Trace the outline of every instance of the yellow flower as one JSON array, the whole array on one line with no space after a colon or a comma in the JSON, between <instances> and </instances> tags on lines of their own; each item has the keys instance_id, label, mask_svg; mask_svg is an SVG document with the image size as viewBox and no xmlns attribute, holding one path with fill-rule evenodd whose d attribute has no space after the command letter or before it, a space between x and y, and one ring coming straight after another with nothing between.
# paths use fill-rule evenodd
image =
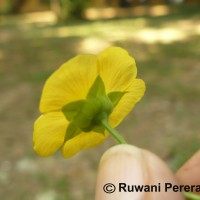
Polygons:
<instances>
[{"instance_id":1,"label":"yellow flower","mask_svg":"<svg viewBox=\"0 0 200 200\"><path fill-rule=\"evenodd\" d=\"M62 153L64 157L70 157L77 153L78 151L95 146L101 143L108 137L109 133L101 126L100 121L102 116L106 115L111 126L116 127L133 108L135 104L139 101L144 94L145 90L145 83L140 79L136 79L137 69L134 59L124 49L117 47L110 47L101 52L98 56L92 55L78 55L62 65L59 69L52 74L46 82L41 96L40 107L41 116L36 121L34 125L34 132L33 136L34 146L34 150L41 156L48 156L52 154L62 147Z\"/></svg>"}]
</instances>

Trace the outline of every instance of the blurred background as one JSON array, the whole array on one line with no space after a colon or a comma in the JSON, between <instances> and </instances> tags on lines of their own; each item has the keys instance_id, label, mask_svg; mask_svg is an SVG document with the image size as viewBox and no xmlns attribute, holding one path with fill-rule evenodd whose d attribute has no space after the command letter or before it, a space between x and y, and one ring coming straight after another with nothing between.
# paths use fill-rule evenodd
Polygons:
<instances>
[{"instance_id":1,"label":"blurred background","mask_svg":"<svg viewBox=\"0 0 200 200\"><path fill-rule=\"evenodd\" d=\"M113 45L125 48L136 60L138 68L138 76L146 81L147 91L142 100L126 118L118 128L129 143L150 150L166 161L170 168L175 171L200 147L200 24L200 0L194 0L56 0L0 0L0 198L6 200L76 200L94 199L94 192L97 169L99 160L105 150L117 143L111 137L98 147L83 151L71 159L62 159L60 152L51 157L42 159L33 152L32 145L32 139L33 123L39 115L38 108L41 92L46 79L64 62L75 55L87 53L97 54L106 47Z\"/></svg>"}]
</instances>

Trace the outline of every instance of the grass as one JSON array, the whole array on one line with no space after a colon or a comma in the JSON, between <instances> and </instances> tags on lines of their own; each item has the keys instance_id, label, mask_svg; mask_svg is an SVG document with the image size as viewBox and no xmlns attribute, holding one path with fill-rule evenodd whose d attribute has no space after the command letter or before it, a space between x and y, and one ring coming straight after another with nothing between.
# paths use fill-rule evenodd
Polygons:
<instances>
[{"instance_id":1,"label":"grass","mask_svg":"<svg viewBox=\"0 0 200 200\"><path fill-rule=\"evenodd\" d=\"M107 46L117 45L127 49L135 57L138 68L138 76L145 80L147 87L147 91L143 99L123 122L118 129L130 143L150 150L157 154L166 161L173 170L177 170L199 147L199 139L200 122L199 117L200 107L199 103L200 91L200 66L199 51L200 45L199 28L200 14L195 10L187 12L183 10L178 13L162 17L142 17L122 18L109 20L87 21L75 21L64 24L50 24L34 23L26 24L9 21L0 26L1 31L0 52L0 77L1 103L0 108L1 146L2 150L0 156L1 161L0 170L7 178L3 180L0 192L3 199L8 200L18 197L22 199L35 199L35 194L42 195L55 190L57 199L81 199L93 199L97 165L102 154L109 146L116 144L111 138L101 146L81 153L77 156L69 160L63 160L58 153L53 158L41 159L32 152L32 132L34 120L39 116L38 109L39 100L43 85L49 75L68 59L80 53L98 53ZM32 159L37 167L32 172L27 165L24 171L19 171L17 167L19 162L27 158ZM179 34L174 40L174 33Z\"/></svg>"}]
</instances>

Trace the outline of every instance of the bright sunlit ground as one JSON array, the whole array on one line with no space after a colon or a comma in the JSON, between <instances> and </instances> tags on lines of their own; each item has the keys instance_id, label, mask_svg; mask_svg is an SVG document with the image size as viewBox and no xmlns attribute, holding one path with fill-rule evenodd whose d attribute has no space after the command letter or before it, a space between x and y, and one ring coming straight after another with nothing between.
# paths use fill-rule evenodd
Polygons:
<instances>
[{"instance_id":1,"label":"bright sunlit ground","mask_svg":"<svg viewBox=\"0 0 200 200\"><path fill-rule=\"evenodd\" d=\"M6 200L16 199L35 200L56 200L93 199L96 174L99 159L105 150L116 143L111 137L103 145L80 153L72 159L64 160L59 153L49 158L43 160L32 151L32 133L34 120L39 116L38 109L39 100L43 85L48 76L64 62L79 53L90 53L95 54L111 45L121 46L126 49L135 57L138 68L138 76L146 81L147 91L143 99L117 129L131 144L151 150L166 161L174 171L199 148L200 144L200 59L199 55L200 45L200 15L197 9L191 11L186 10L177 13L156 17L138 17L88 21L70 21L65 24L56 24L56 18L51 14L47 15L37 15L20 16L2 20L0 27L0 130L0 198Z\"/></svg>"}]
</instances>

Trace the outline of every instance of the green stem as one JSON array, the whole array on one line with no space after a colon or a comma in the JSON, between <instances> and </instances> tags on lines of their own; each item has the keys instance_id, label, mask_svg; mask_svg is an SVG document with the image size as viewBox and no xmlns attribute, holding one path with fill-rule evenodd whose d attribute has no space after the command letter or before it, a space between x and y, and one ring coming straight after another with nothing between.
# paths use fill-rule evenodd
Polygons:
<instances>
[{"instance_id":1,"label":"green stem","mask_svg":"<svg viewBox=\"0 0 200 200\"><path fill-rule=\"evenodd\" d=\"M184 192L183 194L185 198L187 198L193 200L200 200L200 195L195 194L188 192Z\"/></svg>"},{"instance_id":2,"label":"green stem","mask_svg":"<svg viewBox=\"0 0 200 200\"><path fill-rule=\"evenodd\" d=\"M123 137L114 129L112 128L108 122L109 121L105 118L101 120L101 123L104 128L109 132L110 132L115 139L120 143L123 144L127 144L127 143Z\"/></svg>"}]
</instances>

